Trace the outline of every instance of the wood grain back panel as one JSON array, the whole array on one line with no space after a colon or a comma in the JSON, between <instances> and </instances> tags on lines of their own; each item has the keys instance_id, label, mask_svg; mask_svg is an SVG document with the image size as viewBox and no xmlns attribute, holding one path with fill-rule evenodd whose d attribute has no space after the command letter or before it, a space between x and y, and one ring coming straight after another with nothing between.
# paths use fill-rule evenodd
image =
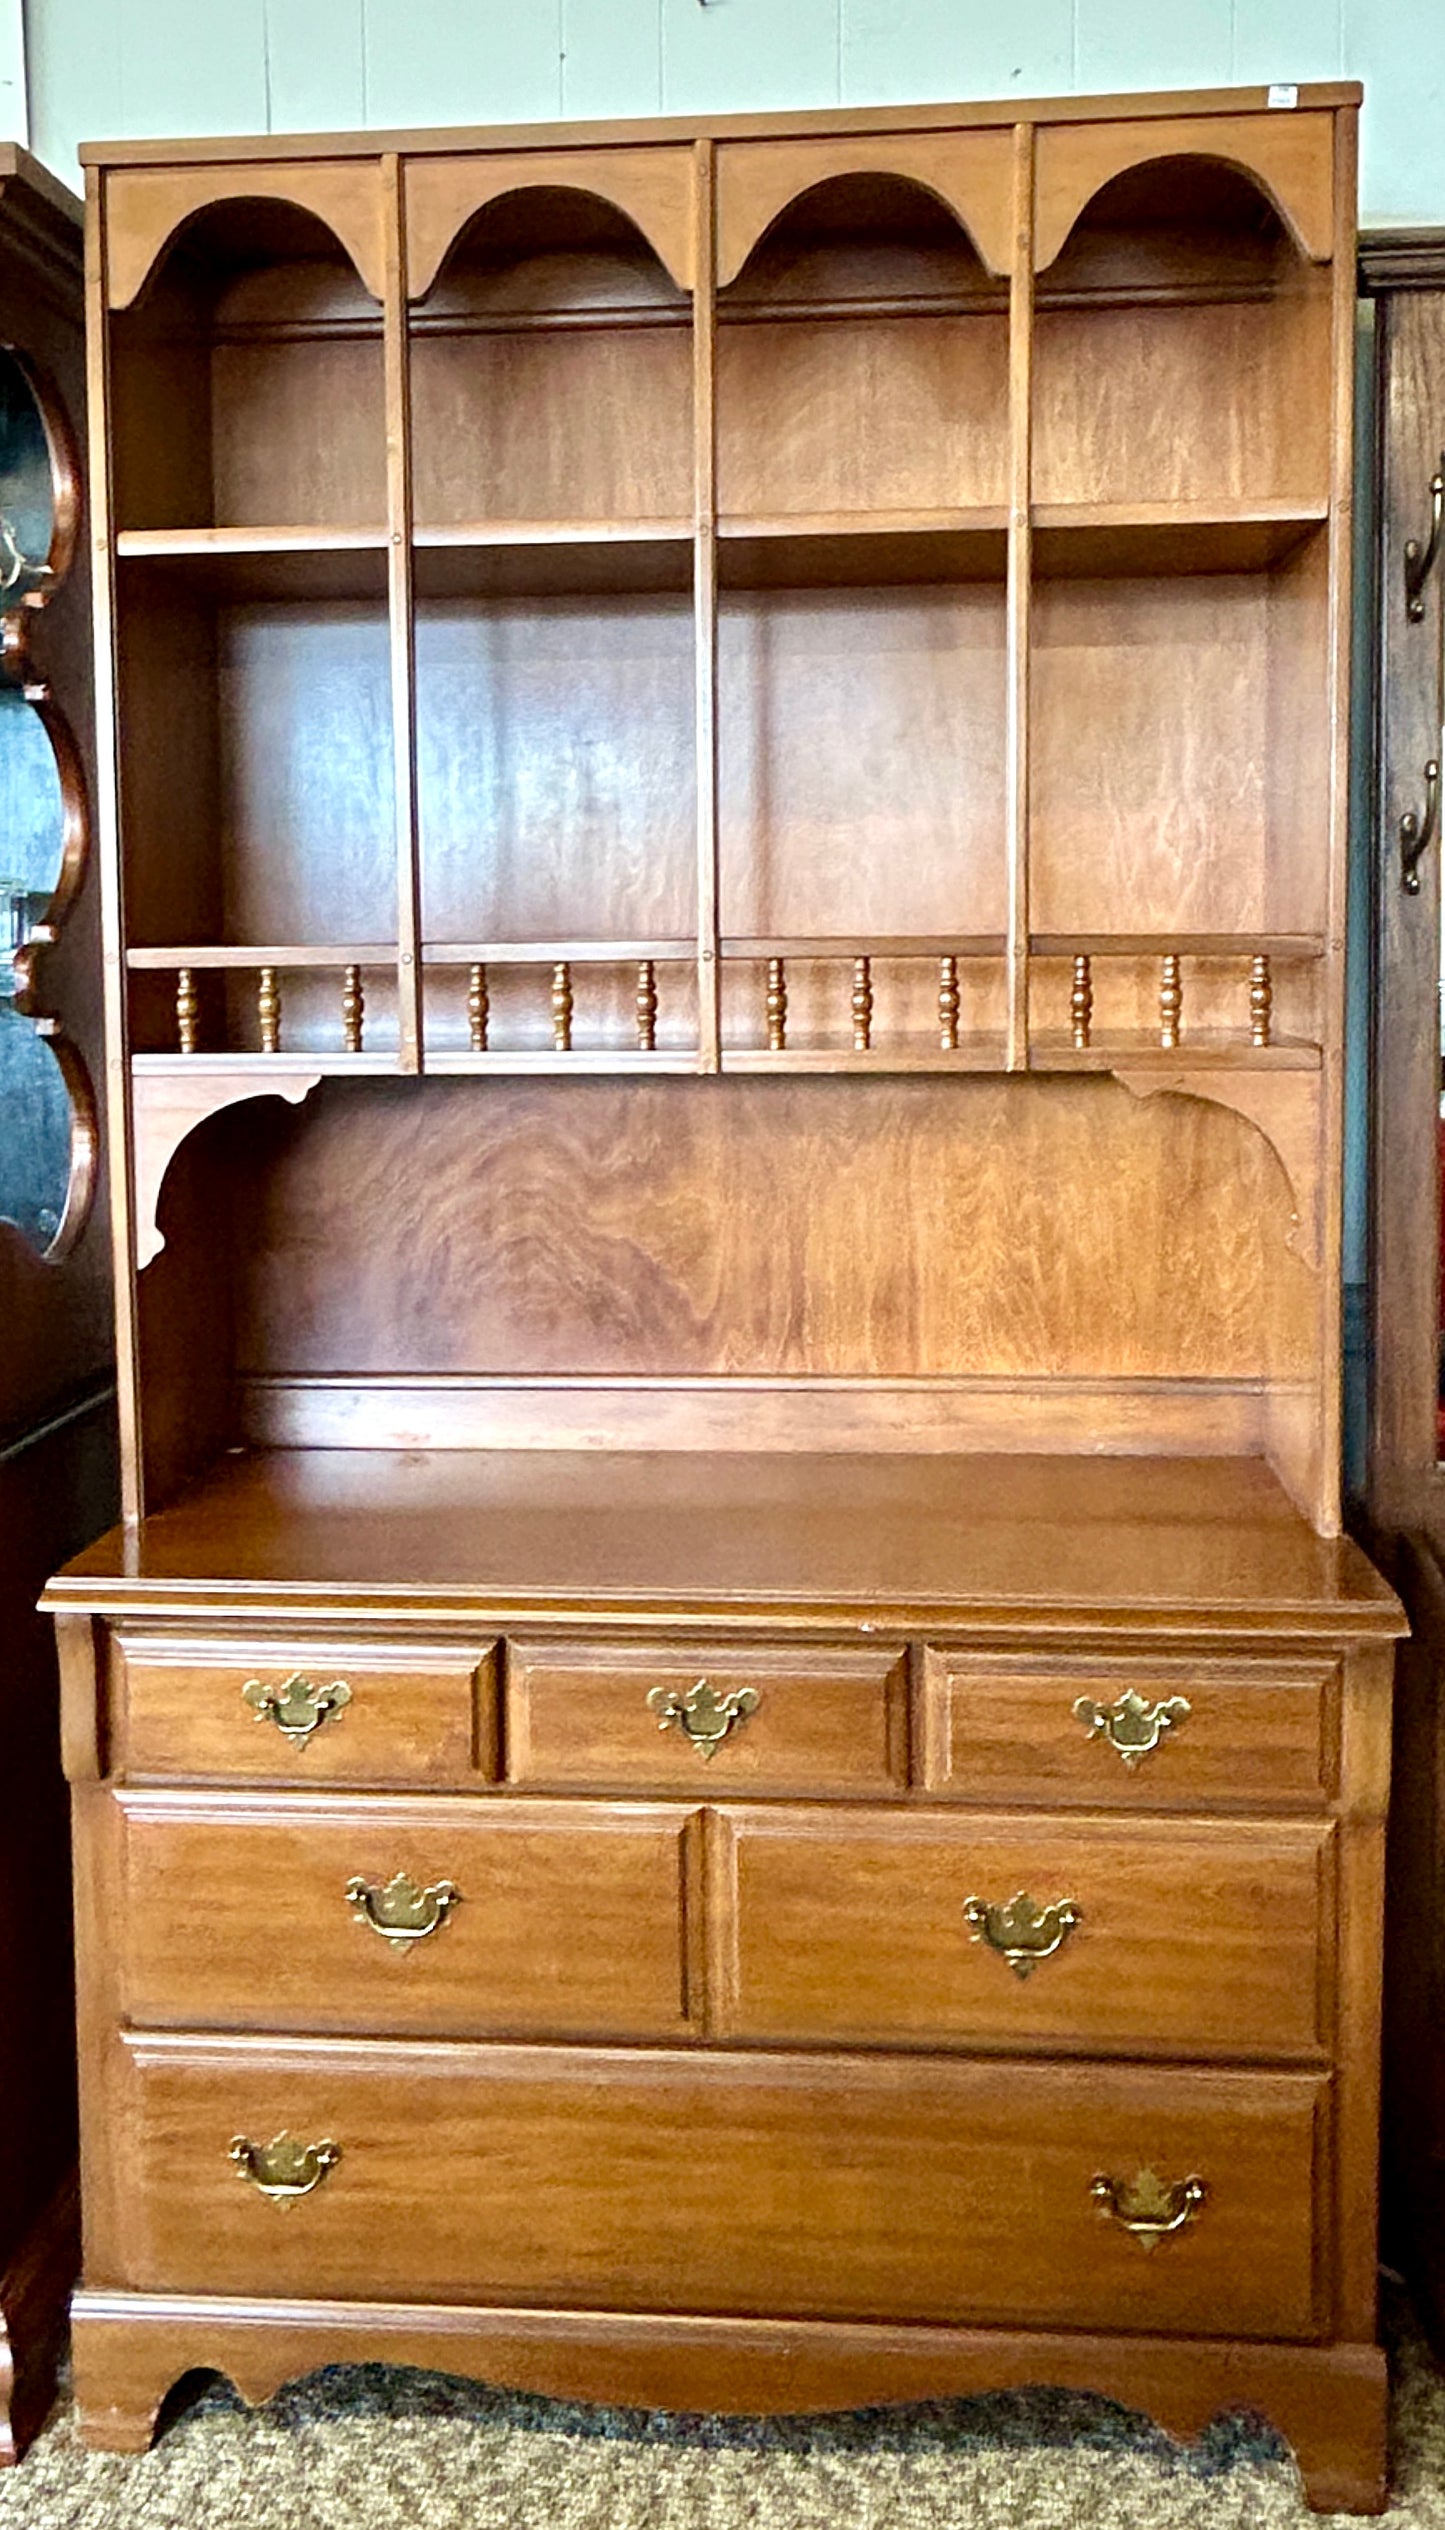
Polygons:
<instances>
[{"instance_id":1,"label":"wood grain back panel","mask_svg":"<svg viewBox=\"0 0 1445 2530\"><path fill-rule=\"evenodd\" d=\"M216 1121L230 1145L248 1234L237 1260L242 1371L653 1373L1263 1375L1301 1366L1308 1269L1288 1253L1289 1193L1273 1152L1239 1117L1194 1101L1136 1100L1108 1082L495 1082L323 1089L294 1117L272 1106Z\"/></svg>"}]
</instances>

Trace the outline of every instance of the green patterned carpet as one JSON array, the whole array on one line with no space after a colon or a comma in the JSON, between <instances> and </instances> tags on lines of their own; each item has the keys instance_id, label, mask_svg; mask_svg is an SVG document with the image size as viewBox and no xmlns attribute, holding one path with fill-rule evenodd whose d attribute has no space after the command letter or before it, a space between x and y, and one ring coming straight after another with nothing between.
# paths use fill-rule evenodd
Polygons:
<instances>
[{"instance_id":1,"label":"green patterned carpet","mask_svg":"<svg viewBox=\"0 0 1445 2530\"><path fill-rule=\"evenodd\" d=\"M0 2477L0 2530L357 2530L1076 2530L1304 2530L1311 2523L1291 2461L1239 2423L1217 2426L1196 2451L1178 2452L1150 2428L1099 2401L1037 2393L859 2417L760 2423L689 2421L577 2408L495 2393L434 2376L361 2367L318 2374L253 2414L215 2383L178 2396L156 2447L137 2458L83 2452L62 2408L20 2467ZM1385 2522L1399 2530L1445 2530L1445 2383L1413 2337L1402 2342L1395 2413L1394 2495Z\"/></svg>"}]
</instances>

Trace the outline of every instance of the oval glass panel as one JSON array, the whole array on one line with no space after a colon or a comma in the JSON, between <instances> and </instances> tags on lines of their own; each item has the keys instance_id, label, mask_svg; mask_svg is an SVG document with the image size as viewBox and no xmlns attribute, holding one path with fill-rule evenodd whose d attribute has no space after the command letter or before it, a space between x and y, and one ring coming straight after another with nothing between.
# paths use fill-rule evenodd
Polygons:
<instances>
[{"instance_id":1,"label":"oval glass panel","mask_svg":"<svg viewBox=\"0 0 1445 2530\"><path fill-rule=\"evenodd\" d=\"M49 732L33 706L18 689L0 687L0 994L14 993L14 956L44 918L61 882L66 836L66 807L60 770Z\"/></svg>"},{"instance_id":2,"label":"oval glass panel","mask_svg":"<svg viewBox=\"0 0 1445 2530\"><path fill-rule=\"evenodd\" d=\"M77 1155L74 1108L59 1062L33 1024L0 1001L0 1116L5 1119L0 1138L0 1220L14 1225L42 1257L57 1245L65 1221Z\"/></svg>"},{"instance_id":3,"label":"oval glass panel","mask_svg":"<svg viewBox=\"0 0 1445 2530\"><path fill-rule=\"evenodd\" d=\"M0 347L0 605L8 609L36 595L47 594L56 572L57 507L54 453L40 403L24 364L7 348Z\"/></svg>"}]
</instances>

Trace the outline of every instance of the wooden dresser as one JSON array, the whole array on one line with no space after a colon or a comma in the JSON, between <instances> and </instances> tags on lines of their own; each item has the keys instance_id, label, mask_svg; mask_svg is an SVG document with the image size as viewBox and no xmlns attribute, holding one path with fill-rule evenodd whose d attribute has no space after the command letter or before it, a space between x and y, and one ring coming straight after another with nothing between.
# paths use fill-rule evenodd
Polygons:
<instances>
[{"instance_id":1,"label":"wooden dresser","mask_svg":"<svg viewBox=\"0 0 1445 2530\"><path fill-rule=\"evenodd\" d=\"M111 728L107 937L127 1519L55 1582L77 1828L86 2274L74 2319L82 2428L101 2444L138 2445L179 2372L215 2365L254 2397L322 2362L390 2358L566 2394L748 2412L856 2405L1039 2381L1099 2389L1190 2433L1223 2407L1262 2409L1293 2439L1317 2502L1380 2503L1385 2371L1373 2337L1380 1905L1395 1599L1339 1530L1339 1114L1356 92L1340 89L673 124L98 149L89 172L98 653Z\"/></svg>"}]
</instances>

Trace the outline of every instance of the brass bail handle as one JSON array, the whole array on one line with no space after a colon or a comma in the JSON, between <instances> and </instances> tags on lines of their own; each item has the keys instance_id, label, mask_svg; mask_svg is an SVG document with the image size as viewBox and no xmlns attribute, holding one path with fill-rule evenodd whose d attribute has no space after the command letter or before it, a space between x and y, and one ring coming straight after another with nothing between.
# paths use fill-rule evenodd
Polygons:
<instances>
[{"instance_id":1,"label":"brass bail handle","mask_svg":"<svg viewBox=\"0 0 1445 2530\"><path fill-rule=\"evenodd\" d=\"M355 1875L346 1885L345 1896L357 1919L399 1952L437 1933L462 1895L454 1883L444 1879L423 1889L406 1872L399 1872L383 1886Z\"/></svg>"},{"instance_id":2,"label":"brass bail handle","mask_svg":"<svg viewBox=\"0 0 1445 2530\"><path fill-rule=\"evenodd\" d=\"M1179 2232L1192 2222L1208 2197L1207 2183L1197 2174L1175 2182L1163 2182L1151 2168L1144 2168L1127 2181L1100 2173L1091 2183L1090 2194L1101 2214L1129 2233L1145 2251L1152 2251L1163 2238Z\"/></svg>"},{"instance_id":3,"label":"brass bail handle","mask_svg":"<svg viewBox=\"0 0 1445 2530\"><path fill-rule=\"evenodd\" d=\"M268 2143L259 2143L245 2136L234 2137L227 2154L240 2177L249 2182L272 2201L284 2205L314 2193L342 2158L341 2147L328 2137L307 2145L284 2129Z\"/></svg>"},{"instance_id":4,"label":"brass bail handle","mask_svg":"<svg viewBox=\"0 0 1445 2530\"><path fill-rule=\"evenodd\" d=\"M342 1679L319 1687L303 1673L293 1673L278 1686L269 1686L259 1679L247 1680L241 1693L259 1721L270 1720L281 1733L297 1747L304 1747L329 1714L341 1712L352 1700L351 1687Z\"/></svg>"},{"instance_id":5,"label":"brass bail handle","mask_svg":"<svg viewBox=\"0 0 1445 2530\"><path fill-rule=\"evenodd\" d=\"M983 1942L1000 1955L1016 1976L1026 1980L1038 1963L1056 1954L1084 1917L1076 1901L1066 1898L1038 1907L1026 1891L1019 1891L1006 1905L992 1904L974 1895L965 1902L962 1914L972 1930L972 1940Z\"/></svg>"},{"instance_id":6,"label":"brass bail handle","mask_svg":"<svg viewBox=\"0 0 1445 2530\"><path fill-rule=\"evenodd\" d=\"M695 1746L703 1759L710 1759L731 1733L740 1729L762 1701L757 1690L744 1686L719 1697L708 1678L701 1678L685 1695L661 1685L648 1693L647 1706L658 1718L661 1731L675 1727Z\"/></svg>"},{"instance_id":7,"label":"brass bail handle","mask_svg":"<svg viewBox=\"0 0 1445 2530\"><path fill-rule=\"evenodd\" d=\"M1440 808L1440 762L1432 758L1424 767L1425 802L1423 813L1410 808L1402 815L1399 824L1402 888L1407 895L1418 896L1421 887L1420 864L1437 832Z\"/></svg>"},{"instance_id":8,"label":"brass bail handle","mask_svg":"<svg viewBox=\"0 0 1445 2530\"><path fill-rule=\"evenodd\" d=\"M1151 1701L1142 1697L1134 1687L1127 1688L1108 1707L1087 1696L1077 1697L1071 1710L1091 1738L1104 1738L1131 1771L1159 1746L1164 1737L1188 1720L1192 1709L1188 1699L1180 1695Z\"/></svg>"}]
</instances>

